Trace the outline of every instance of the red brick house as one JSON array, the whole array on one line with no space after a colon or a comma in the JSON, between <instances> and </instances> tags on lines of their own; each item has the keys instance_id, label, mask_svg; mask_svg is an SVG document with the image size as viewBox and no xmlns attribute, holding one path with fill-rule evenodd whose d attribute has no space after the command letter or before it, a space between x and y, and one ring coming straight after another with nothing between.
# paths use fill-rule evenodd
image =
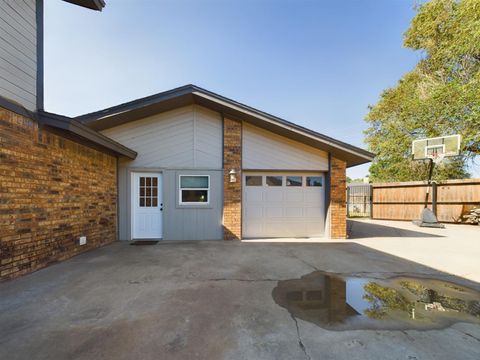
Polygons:
<instances>
[{"instance_id":1,"label":"red brick house","mask_svg":"<svg viewBox=\"0 0 480 360\"><path fill-rule=\"evenodd\" d=\"M12 2L0 9L1 20L15 30L0 40L0 59L5 65L0 71L0 279L13 278L116 240L151 239L179 240L230 239L269 237L346 237L345 168L371 161L374 154L302 127L193 85L186 86L75 118L50 113L43 110L43 1L28 0L20 3ZM70 0L74 4L101 11L103 0Z\"/></svg>"}]
</instances>

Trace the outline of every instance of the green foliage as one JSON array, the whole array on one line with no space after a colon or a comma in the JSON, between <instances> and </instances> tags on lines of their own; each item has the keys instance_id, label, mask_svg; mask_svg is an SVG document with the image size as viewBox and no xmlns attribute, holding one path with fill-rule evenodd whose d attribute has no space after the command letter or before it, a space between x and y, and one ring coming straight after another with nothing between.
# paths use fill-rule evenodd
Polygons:
<instances>
[{"instance_id":1,"label":"green foliage","mask_svg":"<svg viewBox=\"0 0 480 360\"><path fill-rule=\"evenodd\" d=\"M364 181L364 179L362 178L357 178L353 179L347 176L347 180L346 178L347 183L363 183Z\"/></svg>"},{"instance_id":2,"label":"green foliage","mask_svg":"<svg viewBox=\"0 0 480 360\"><path fill-rule=\"evenodd\" d=\"M409 311L411 304L397 290L382 286L374 282L369 282L363 286L365 293L363 297L371 304L370 308L365 310L366 315L371 318L378 319L383 317L391 310Z\"/></svg>"},{"instance_id":3,"label":"green foliage","mask_svg":"<svg viewBox=\"0 0 480 360\"><path fill-rule=\"evenodd\" d=\"M438 180L469 177L466 167L468 160L480 154L480 0L433 0L418 7L417 13L405 35L404 46L423 52L423 58L412 71L404 75L395 87L385 90L381 95L379 102L371 107L366 119L369 127L365 132L367 145L377 156L370 169L372 181L397 181L424 180L427 175L427 164L411 161L411 143L414 139L455 134L462 134L462 155L454 159L448 159L434 169L434 178Z\"/></svg>"}]
</instances>

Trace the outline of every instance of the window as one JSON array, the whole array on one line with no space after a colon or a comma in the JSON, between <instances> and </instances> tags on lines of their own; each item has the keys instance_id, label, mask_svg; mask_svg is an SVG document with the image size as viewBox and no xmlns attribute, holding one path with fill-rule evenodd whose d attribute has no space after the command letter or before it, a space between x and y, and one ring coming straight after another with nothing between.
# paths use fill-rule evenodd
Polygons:
<instances>
[{"instance_id":1,"label":"window","mask_svg":"<svg viewBox=\"0 0 480 360\"><path fill-rule=\"evenodd\" d=\"M158 203L158 177L140 177L139 186L139 207L157 207Z\"/></svg>"},{"instance_id":2,"label":"window","mask_svg":"<svg viewBox=\"0 0 480 360\"><path fill-rule=\"evenodd\" d=\"M269 186L282 186L282 181L283 177L281 176L266 176L266 185Z\"/></svg>"},{"instance_id":3,"label":"window","mask_svg":"<svg viewBox=\"0 0 480 360\"><path fill-rule=\"evenodd\" d=\"M179 188L179 204L209 204L209 175L180 175L179 180L180 185Z\"/></svg>"},{"instance_id":4,"label":"window","mask_svg":"<svg viewBox=\"0 0 480 360\"><path fill-rule=\"evenodd\" d=\"M301 187L302 185L302 177L300 176L287 176L286 179L286 186L297 187Z\"/></svg>"},{"instance_id":5,"label":"window","mask_svg":"<svg viewBox=\"0 0 480 360\"><path fill-rule=\"evenodd\" d=\"M311 187L321 187L323 178L320 176L309 176L307 177L306 178L306 186Z\"/></svg>"},{"instance_id":6,"label":"window","mask_svg":"<svg viewBox=\"0 0 480 360\"><path fill-rule=\"evenodd\" d=\"M262 186L262 176L246 176L246 186Z\"/></svg>"}]
</instances>

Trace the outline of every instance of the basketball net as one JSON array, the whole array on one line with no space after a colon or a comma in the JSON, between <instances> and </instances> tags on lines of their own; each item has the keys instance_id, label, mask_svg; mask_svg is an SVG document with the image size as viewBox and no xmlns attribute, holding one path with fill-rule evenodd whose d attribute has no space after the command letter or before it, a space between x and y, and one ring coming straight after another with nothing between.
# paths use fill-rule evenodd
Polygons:
<instances>
[{"instance_id":1,"label":"basketball net","mask_svg":"<svg viewBox=\"0 0 480 360\"><path fill-rule=\"evenodd\" d=\"M432 153L430 157L434 163L438 165L438 164L442 162L445 157L445 153Z\"/></svg>"}]
</instances>

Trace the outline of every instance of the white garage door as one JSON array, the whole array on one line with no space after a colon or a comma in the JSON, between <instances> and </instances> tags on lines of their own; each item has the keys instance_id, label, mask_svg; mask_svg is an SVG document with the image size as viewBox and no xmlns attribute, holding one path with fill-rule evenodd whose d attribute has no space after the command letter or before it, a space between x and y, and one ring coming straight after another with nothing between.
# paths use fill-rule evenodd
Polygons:
<instances>
[{"instance_id":1,"label":"white garage door","mask_svg":"<svg viewBox=\"0 0 480 360\"><path fill-rule=\"evenodd\" d=\"M243 238L294 237L310 237L323 236L325 215L324 204L324 174L318 173L243 173Z\"/></svg>"}]
</instances>

